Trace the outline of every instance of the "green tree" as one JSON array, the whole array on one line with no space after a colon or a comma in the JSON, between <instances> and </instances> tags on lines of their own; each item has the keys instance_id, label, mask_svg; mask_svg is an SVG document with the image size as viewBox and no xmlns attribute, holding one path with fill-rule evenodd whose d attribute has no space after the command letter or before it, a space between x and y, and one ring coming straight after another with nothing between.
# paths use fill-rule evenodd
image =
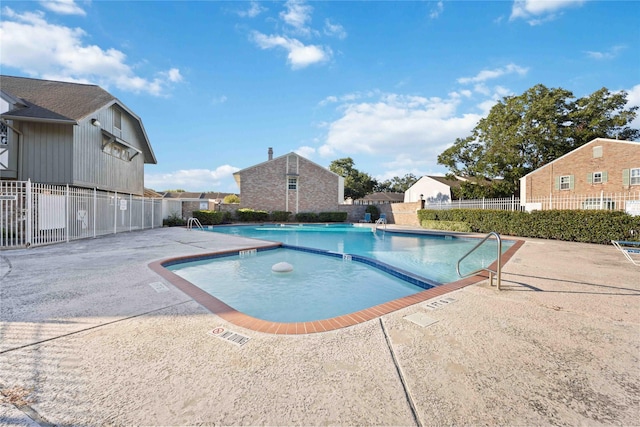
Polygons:
<instances>
[{"instance_id":1,"label":"green tree","mask_svg":"<svg viewBox=\"0 0 640 427\"><path fill-rule=\"evenodd\" d=\"M636 116L638 107L625 108L627 101L627 92L612 93L603 88L586 97L575 100L572 92L559 88L550 89L542 85L536 85L521 95L505 97L492 108L486 118L481 119L468 137L456 139L453 145L438 156L438 163L448 167L451 173L479 178L503 178L499 188L491 189L488 193L515 193L521 177L597 137L636 140L640 135L640 130L629 128L629 124Z\"/></svg>"},{"instance_id":2,"label":"green tree","mask_svg":"<svg viewBox=\"0 0 640 427\"><path fill-rule=\"evenodd\" d=\"M329 169L344 178L344 194L345 198L351 198L354 200L362 198L366 195L372 193L377 184L377 181L367 174L358 170L354 166L354 162L352 158L348 157L335 160L330 163Z\"/></svg>"},{"instance_id":3,"label":"green tree","mask_svg":"<svg viewBox=\"0 0 640 427\"><path fill-rule=\"evenodd\" d=\"M391 179L380 182L378 184L374 190L380 192L394 192L403 193L419 179L414 175L410 173L401 178L396 176Z\"/></svg>"},{"instance_id":4,"label":"green tree","mask_svg":"<svg viewBox=\"0 0 640 427\"><path fill-rule=\"evenodd\" d=\"M229 194L223 198L223 203L226 204L235 204L240 203L240 199L237 195L233 194Z\"/></svg>"}]
</instances>

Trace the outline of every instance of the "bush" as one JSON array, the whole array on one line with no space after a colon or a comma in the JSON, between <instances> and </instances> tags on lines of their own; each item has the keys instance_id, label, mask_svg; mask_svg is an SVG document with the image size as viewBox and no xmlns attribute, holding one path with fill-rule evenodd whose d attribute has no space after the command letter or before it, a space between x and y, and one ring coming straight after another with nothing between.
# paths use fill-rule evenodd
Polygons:
<instances>
[{"instance_id":1,"label":"bush","mask_svg":"<svg viewBox=\"0 0 640 427\"><path fill-rule=\"evenodd\" d=\"M450 221L443 221L425 220L420 223L423 228L434 230L443 230L459 232L472 232L471 228L468 224L464 222Z\"/></svg>"},{"instance_id":2,"label":"bush","mask_svg":"<svg viewBox=\"0 0 640 427\"><path fill-rule=\"evenodd\" d=\"M296 221L299 222L319 222L319 218L317 213L311 212L300 212L295 215Z\"/></svg>"},{"instance_id":3,"label":"bush","mask_svg":"<svg viewBox=\"0 0 640 427\"><path fill-rule=\"evenodd\" d=\"M167 217L168 218L163 219L163 226L171 227L178 226L182 226L186 225L186 220L184 220L181 216L176 213L174 213Z\"/></svg>"},{"instance_id":4,"label":"bush","mask_svg":"<svg viewBox=\"0 0 640 427\"><path fill-rule=\"evenodd\" d=\"M321 222L345 222L348 216L347 212L320 212L318 215L318 221Z\"/></svg>"},{"instance_id":5,"label":"bush","mask_svg":"<svg viewBox=\"0 0 640 427\"><path fill-rule=\"evenodd\" d=\"M222 224L224 217L224 213L222 212L207 210L198 210L192 212L192 216L197 219L203 225L213 225Z\"/></svg>"},{"instance_id":6,"label":"bush","mask_svg":"<svg viewBox=\"0 0 640 427\"><path fill-rule=\"evenodd\" d=\"M269 219L269 215L267 211L261 210L256 210L245 208L236 210L236 218L241 222L264 222Z\"/></svg>"},{"instance_id":7,"label":"bush","mask_svg":"<svg viewBox=\"0 0 640 427\"><path fill-rule=\"evenodd\" d=\"M372 222L374 222L378 220L380 216L379 210L377 206L373 205L368 205L365 210L366 213L370 213Z\"/></svg>"},{"instance_id":8,"label":"bush","mask_svg":"<svg viewBox=\"0 0 640 427\"><path fill-rule=\"evenodd\" d=\"M270 216L271 220L275 222L288 222L290 218L291 214L291 212L285 211L273 211Z\"/></svg>"},{"instance_id":9,"label":"bush","mask_svg":"<svg viewBox=\"0 0 640 427\"><path fill-rule=\"evenodd\" d=\"M468 209L452 209L448 210L418 210L418 217L421 225L426 221L450 221L467 223L473 232L486 233L493 231L507 235L590 243L609 244L611 240L629 240L636 241L640 240L640 217L635 217L620 211L590 210L559 210L537 211L530 212Z\"/></svg>"}]
</instances>

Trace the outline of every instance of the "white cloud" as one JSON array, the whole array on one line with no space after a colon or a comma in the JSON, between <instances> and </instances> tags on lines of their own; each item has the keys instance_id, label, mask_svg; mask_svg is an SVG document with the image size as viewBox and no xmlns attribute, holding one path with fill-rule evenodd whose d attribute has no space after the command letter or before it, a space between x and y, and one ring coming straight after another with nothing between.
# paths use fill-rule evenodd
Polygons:
<instances>
[{"instance_id":1,"label":"white cloud","mask_svg":"<svg viewBox=\"0 0 640 427\"><path fill-rule=\"evenodd\" d=\"M160 191L172 189L183 189L187 191L217 191L221 188L224 188L223 192L237 192L238 189L233 178L232 174L241 169L228 165L222 165L214 170L204 169L196 169L182 170L166 173L145 173L145 187Z\"/></svg>"},{"instance_id":2,"label":"white cloud","mask_svg":"<svg viewBox=\"0 0 640 427\"><path fill-rule=\"evenodd\" d=\"M429 15L430 19L435 19L439 17L442 13L444 9L444 6L443 1L438 1L434 7L432 9Z\"/></svg>"},{"instance_id":3,"label":"white cloud","mask_svg":"<svg viewBox=\"0 0 640 427\"><path fill-rule=\"evenodd\" d=\"M286 10L280 13L280 17L289 25L295 29L298 33L307 35L310 34L310 29L306 26L311 20L311 15L313 8L305 3L303 0L290 0L285 3Z\"/></svg>"},{"instance_id":4,"label":"white cloud","mask_svg":"<svg viewBox=\"0 0 640 427\"><path fill-rule=\"evenodd\" d=\"M268 36L258 32L252 32L252 40L262 49L282 48L286 50L288 62L292 69L300 69L316 63L320 63L328 61L332 55L331 48L314 45L305 45L297 39L292 39L284 36L270 35Z\"/></svg>"},{"instance_id":5,"label":"white cloud","mask_svg":"<svg viewBox=\"0 0 640 427\"><path fill-rule=\"evenodd\" d=\"M556 19L561 10L571 7L580 7L586 0L515 0L513 4L510 20L521 19L525 19L532 26Z\"/></svg>"},{"instance_id":6,"label":"white cloud","mask_svg":"<svg viewBox=\"0 0 640 427\"><path fill-rule=\"evenodd\" d=\"M587 51L585 52L589 58L597 60L607 60L616 58L621 51L626 48L623 46L615 46L607 51L602 52L596 51Z\"/></svg>"},{"instance_id":7,"label":"white cloud","mask_svg":"<svg viewBox=\"0 0 640 427\"><path fill-rule=\"evenodd\" d=\"M515 64L511 63L506 66L507 67L492 69L494 70L483 70L474 77L464 77L457 79L458 83L462 84L475 83L480 83L484 82L488 80L495 79L506 75L513 74L517 74L521 76L526 75L529 69L524 67L521 67Z\"/></svg>"},{"instance_id":8,"label":"white cloud","mask_svg":"<svg viewBox=\"0 0 640 427\"><path fill-rule=\"evenodd\" d=\"M306 146L302 146L295 150L294 151L295 153L307 159L311 160L314 156L316 152L316 149L312 147Z\"/></svg>"},{"instance_id":9,"label":"white cloud","mask_svg":"<svg viewBox=\"0 0 640 427\"><path fill-rule=\"evenodd\" d=\"M390 158L398 158L403 155L408 158L425 159L425 164L430 163L435 164L436 156L458 137L466 136L477 123L481 116L474 114L455 115L459 101L458 97L446 99L390 94L383 94L377 101L345 104L340 105L341 117L330 124L325 142L317 151L321 156L326 157L344 154L386 155Z\"/></svg>"},{"instance_id":10,"label":"white cloud","mask_svg":"<svg viewBox=\"0 0 640 427\"><path fill-rule=\"evenodd\" d=\"M324 32L326 35L336 37L340 39L344 39L347 37L347 33L343 26L339 24L333 24L329 19L325 19Z\"/></svg>"},{"instance_id":11,"label":"white cloud","mask_svg":"<svg viewBox=\"0 0 640 427\"><path fill-rule=\"evenodd\" d=\"M43 7L53 12L66 15L78 15L85 16L86 12L82 8L76 4L74 0L44 0L39 2Z\"/></svg>"},{"instance_id":12,"label":"white cloud","mask_svg":"<svg viewBox=\"0 0 640 427\"><path fill-rule=\"evenodd\" d=\"M626 90L627 94L627 105L624 107L628 109L632 107L639 106L640 108L640 84L636 84L632 89ZM639 113L634 120L630 123L630 127L636 129L640 129L640 109L635 113Z\"/></svg>"},{"instance_id":13,"label":"white cloud","mask_svg":"<svg viewBox=\"0 0 640 427\"><path fill-rule=\"evenodd\" d=\"M250 4L249 9L244 11L240 11L239 10L238 15L242 17L254 18L267 9L261 6L259 2L255 1L251 1Z\"/></svg>"},{"instance_id":14,"label":"white cloud","mask_svg":"<svg viewBox=\"0 0 640 427\"><path fill-rule=\"evenodd\" d=\"M85 44L83 40L88 34L82 29L47 23L43 12L27 12L20 14L5 6L3 10L3 19L0 23L0 37L2 41L2 54L0 58L0 65L4 67L13 67L35 77L68 81L96 83L106 88L113 85L125 91L142 92L158 96L164 95L170 84L183 80L179 70L175 68L157 73L156 77L150 79L135 75L132 68L126 62L126 55L121 51L111 48L105 50L98 46Z\"/></svg>"}]
</instances>

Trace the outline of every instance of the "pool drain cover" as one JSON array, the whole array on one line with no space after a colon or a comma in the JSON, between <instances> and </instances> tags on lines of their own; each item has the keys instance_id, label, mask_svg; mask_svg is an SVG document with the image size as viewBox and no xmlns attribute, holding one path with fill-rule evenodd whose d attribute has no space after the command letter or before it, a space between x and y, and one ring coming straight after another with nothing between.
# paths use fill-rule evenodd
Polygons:
<instances>
[{"instance_id":1,"label":"pool drain cover","mask_svg":"<svg viewBox=\"0 0 640 427\"><path fill-rule=\"evenodd\" d=\"M153 282L148 284L155 290L155 291L159 293L161 292L165 292L169 290L169 288L162 283L160 282Z\"/></svg>"},{"instance_id":2,"label":"pool drain cover","mask_svg":"<svg viewBox=\"0 0 640 427\"><path fill-rule=\"evenodd\" d=\"M427 303L424 307L430 310L434 310L445 306L454 302L455 300L454 298L448 297L446 298L441 298L433 301L428 304Z\"/></svg>"},{"instance_id":3,"label":"pool drain cover","mask_svg":"<svg viewBox=\"0 0 640 427\"><path fill-rule=\"evenodd\" d=\"M422 327L424 327L428 326L437 322L438 320L430 318L423 313L419 312L417 312L410 315L404 317L404 319L408 320Z\"/></svg>"},{"instance_id":4,"label":"pool drain cover","mask_svg":"<svg viewBox=\"0 0 640 427\"><path fill-rule=\"evenodd\" d=\"M209 335L219 338L237 345L242 346L251 339L245 336L229 330L223 327L216 327L209 331L208 332Z\"/></svg>"}]
</instances>

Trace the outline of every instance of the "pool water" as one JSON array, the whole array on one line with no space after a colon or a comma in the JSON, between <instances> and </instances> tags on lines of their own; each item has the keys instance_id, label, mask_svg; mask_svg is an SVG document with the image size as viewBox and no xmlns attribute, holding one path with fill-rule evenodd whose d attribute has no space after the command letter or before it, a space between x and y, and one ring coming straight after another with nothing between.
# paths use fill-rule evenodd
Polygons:
<instances>
[{"instance_id":1,"label":"pool water","mask_svg":"<svg viewBox=\"0 0 640 427\"><path fill-rule=\"evenodd\" d=\"M368 226L345 224L315 225L222 226L212 227L209 231L278 242L300 247L308 247L341 253L365 256L439 283L448 283L459 279L456 269L456 262L478 243L477 239L437 235L415 234L377 230ZM461 266L462 274L469 273L488 266L496 259L497 245L496 241L488 241L466 259ZM503 241L502 248L504 252L513 242Z\"/></svg>"},{"instance_id":2,"label":"pool water","mask_svg":"<svg viewBox=\"0 0 640 427\"><path fill-rule=\"evenodd\" d=\"M423 287L417 286L360 262L344 260L339 257L326 256L292 249L279 248L261 251L247 256L234 255L167 265L168 269L237 310L253 317L274 322L302 322L326 319L354 312L422 291ZM293 271L285 273L272 272L272 266L280 262L287 262L293 266Z\"/></svg>"}]
</instances>

